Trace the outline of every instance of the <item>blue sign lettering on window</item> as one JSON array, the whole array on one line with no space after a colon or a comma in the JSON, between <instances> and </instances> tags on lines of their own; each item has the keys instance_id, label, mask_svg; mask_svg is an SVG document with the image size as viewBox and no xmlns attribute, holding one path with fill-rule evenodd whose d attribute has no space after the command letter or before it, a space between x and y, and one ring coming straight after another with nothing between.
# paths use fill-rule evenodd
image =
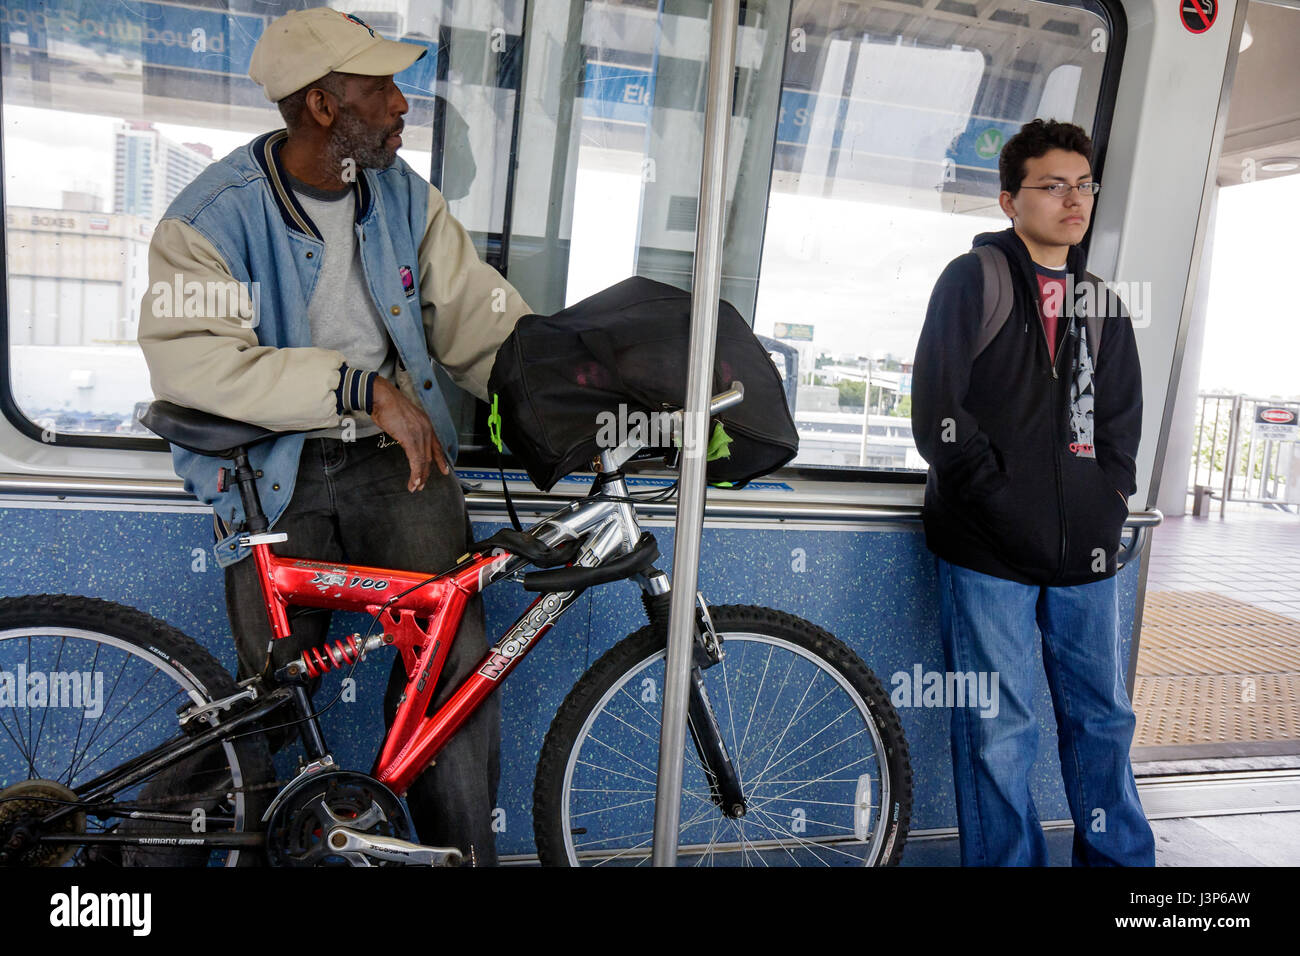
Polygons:
<instances>
[{"instance_id":1,"label":"blue sign lettering on window","mask_svg":"<svg viewBox=\"0 0 1300 956\"><path fill-rule=\"evenodd\" d=\"M145 67L182 68L245 78L254 48L271 17L152 2L126 3L116 0L3 0L0 4L0 43L50 54L76 56L75 46L102 56L113 55L142 62ZM430 41L412 40L429 51L426 56L398 76L400 84L416 93L432 91L436 73L436 44Z\"/></svg>"},{"instance_id":2,"label":"blue sign lettering on window","mask_svg":"<svg viewBox=\"0 0 1300 956\"><path fill-rule=\"evenodd\" d=\"M585 67L584 78L578 94L583 100L583 117L639 124L648 124L653 103L654 78L649 69L596 62L588 62Z\"/></svg>"},{"instance_id":3,"label":"blue sign lettering on window","mask_svg":"<svg viewBox=\"0 0 1300 956\"><path fill-rule=\"evenodd\" d=\"M779 111L777 141L783 145L807 145L809 132L817 97L813 94L791 89L782 89Z\"/></svg>"}]
</instances>

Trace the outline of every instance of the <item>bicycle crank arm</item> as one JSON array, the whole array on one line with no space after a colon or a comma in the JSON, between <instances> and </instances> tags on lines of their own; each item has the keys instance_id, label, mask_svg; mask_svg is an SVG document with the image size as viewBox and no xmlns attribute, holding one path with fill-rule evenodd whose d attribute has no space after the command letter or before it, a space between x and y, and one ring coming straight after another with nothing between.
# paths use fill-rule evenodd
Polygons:
<instances>
[{"instance_id":1,"label":"bicycle crank arm","mask_svg":"<svg viewBox=\"0 0 1300 956\"><path fill-rule=\"evenodd\" d=\"M343 856L355 865L369 866L372 859L408 865L433 866L456 866L462 861L462 853L455 847L446 848L430 847L394 838L363 833L343 827L335 827L329 831L327 842L332 851Z\"/></svg>"}]
</instances>

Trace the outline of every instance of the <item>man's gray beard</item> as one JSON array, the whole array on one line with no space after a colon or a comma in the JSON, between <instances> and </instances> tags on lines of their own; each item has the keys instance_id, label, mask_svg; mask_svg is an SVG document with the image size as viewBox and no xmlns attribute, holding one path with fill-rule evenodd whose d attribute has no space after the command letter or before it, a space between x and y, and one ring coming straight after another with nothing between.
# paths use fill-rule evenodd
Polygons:
<instances>
[{"instance_id":1,"label":"man's gray beard","mask_svg":"<svg viewBox=\"0 0 1300 956\"><path fill-rule=\"evenodd\" d=\"M383 144L373 145L377 136L376 132L368 127L353 113L346 109L341 109L327 148L327 155L333 169L342 171L345 160L351 159L357 168L373 168L382 169L392 165L396 157L396 151L387 149Z\"/></svg>"}]
</instances>

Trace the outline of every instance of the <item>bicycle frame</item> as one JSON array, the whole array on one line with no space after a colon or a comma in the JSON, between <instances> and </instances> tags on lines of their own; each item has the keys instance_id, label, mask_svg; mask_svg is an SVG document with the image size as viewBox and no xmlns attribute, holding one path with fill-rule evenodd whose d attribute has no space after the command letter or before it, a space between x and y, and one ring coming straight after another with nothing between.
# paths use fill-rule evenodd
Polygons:
<instances>
[{"instance_id":1,"label":"bicycle frame","mask_svg":"<svg viewBox=\"0 0 1300 956\"><path fill-rule=\"evenodd\" d=\"M452 568L432 577L415 572L276 556L266 542L251 545L266 609L275 640L289 635L288 605L364 612L376 618L387 639L400 653L408 679L397 711L371 774L401 796L477 709L581 595L582 590L542 592L487 653L474 671L433 715L426 712L469 600L493 583L513 576L529 563L526 558L496 550L468 553ZM584 541L574 564L588 568L631 551L642 535L632 504L608 499L628 496L625 481L618 474L602 482L593 496L551 514L526 532L552 546L568 541ZM360 654L360 644L353 638L308 651L303 655L308 677L348 664ZM667 593L667 576L654 569L637 577L649 594ZM600 463L601 473L617 472L616 460L605 452Z\"/></svg>"},{"instance_id":2,"label":"bicycle frame","mask_svg":"<svg viewBox=\"0 0 1300 956\"><path fill-rule=\"evenodd\" d=\"M316 767L328 753L307 689L306 679L349 665L377 645L395 645L406 669L407 683L371 774L401 796L459 729L590 585L541 592L434 714L427 714L432 696L470 599L497 581L516 578L531 561L526 557L496 546L464 554L453 567L430 577L417 572L279 556L269 546L288 537L282 533L269 533L244 448L235 453L235 477L244 499L250 533L241 539L251 550L274 641L291 636L288 609L291 605L368 613L383 629L382 641L349 639L309 649L275 673L269 693L250 690L207 706L225 711L242 696L256 700L200 733L166 742L81 786L83 796L108 798L213 741L225 739L291 701L302 721L304 744ZM643 536L621 469L645 444L634 436L613 451L602 451L593 465L597 473L590 495L552 513L526 531L551 550L574 542L579 546L570 567L593 568L636 550ZM713 782L716 798L729 815L743 815L745 807L739 781L702 691L693 682L690 709L692 738ZM176 839L177 845L250 846L261 843L263 834L207 834L197 837L185 835L43 834L42 843L128 844ZM591 584L634 575L647 598L662 600L671 590L667 575L656 567L633 561ZM743 400L743 385L735 383L711 402L711 415ZM710 625L707 640L697 650L715 661L722 659ZM55 810L42 822L51 823L76 812L79 805L69 804ZM667 415L681 435L681 411Z\"/></svg>"}]
</instances>

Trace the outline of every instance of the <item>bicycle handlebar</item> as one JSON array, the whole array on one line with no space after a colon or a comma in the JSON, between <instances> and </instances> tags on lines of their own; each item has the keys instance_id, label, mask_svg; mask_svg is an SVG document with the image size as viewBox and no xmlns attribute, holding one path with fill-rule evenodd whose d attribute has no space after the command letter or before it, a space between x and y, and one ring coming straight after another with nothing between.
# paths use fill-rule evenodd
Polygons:
<instances>
[{"instance_id":1,"label":"bicycle handlebar","mask_svg":"<svg viewBox=\"0 0 1300 956\"><path fill-rule=\"evenodd\" d=\"M608 453L608 463L612 470L617 470L637 453L650 445L642 435L634 434L617 448ZM728 389L712 397L709 404L708 417L710 418L744 401L744 387L741 381L733 381ZM669 413L659 413L666 417L670 432L681 447L685 416L685 409L679 409Z\"/></svg>"}]
</instances>

